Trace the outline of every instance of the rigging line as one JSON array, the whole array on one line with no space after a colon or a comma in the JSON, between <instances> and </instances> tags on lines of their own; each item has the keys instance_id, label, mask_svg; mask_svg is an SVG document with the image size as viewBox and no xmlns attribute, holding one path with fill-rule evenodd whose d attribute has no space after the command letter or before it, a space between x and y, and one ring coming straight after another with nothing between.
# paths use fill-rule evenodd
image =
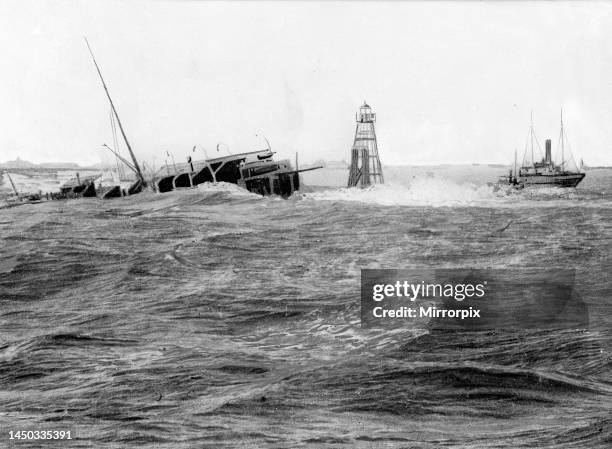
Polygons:
<instances>
[{"instance_id":1,"label":"rigging line","mask_svg":"<svg viewBox=\"0 0 612 449\"><path fill-rule=\"evenodd\" d=\"M522 160L522 165L520 166L524 167L526 166L525 164L525 160L527 156L527 151L529 143L530 138L531 128L527 134L526 140L525 147Z\"/></svg>"},{"instance_id":2,"label":"rigging line","mask_svg":"<svg viewBox=\"0 0 612 449\"><path fill-rule=\"evenodd\" d=\"M120 154L120 150L117 135L115 120L111 108L110 115L111 123L111 127L113 138L113 147L118 154ZM121 165L119 164L119 160L116 155L115 157L117 162L118 176L121 177Z\"/></svg>"},{"instance_id":3,"label":"rigging line","mask_svg":"<svg viewBox=\"0 0 612 449\"><path fill-rule=\"evenodd\" d=\"M532 139L535 139L536 144L538 149L538 157L542 157L542 150L533 126L533 114L532 112L531 127ZM532 140L531 144L532 158L532 164L535 165L535 156L533 151L534 149L533 144L533 140Z\"/></svg>"},{"instance_id":4,"label":"rigging line","mask_svg":"<svg viewBox=\"0 0 612 449\"><path fill-rule=\"evenodd\" d=\"M114 116L111 109L110 114L111 112L111 125L113 136L113 142L114 148L119 154L120 150L118 138L117 134L116 123Z\"/></svg>"},{"instance_id":5,"label":"rigging line","mask_svg":"<svg viewBox=\"0 0 612 449\"><path fill-rule=\"evenodd\" d=\"M533 125L533 112L531 109L531 120L530 124L531 140L531 159L532 165L535 165L534 153L533 150L534 150L533 143L534 132Z\"/></svg>"},{"instance_id":6,"label":"rigging line","mask_svg":"<svg viewBox=\"0 0 612 449\"><path fill-rule=\"evenodd\" d=\"M114 139L114 135L113 120L112 111L113 110L109 111L109 122L110 120L111 131L113 135L113 139ZM121 176L119 174L119 161L117 157L115 155L115 159L117 176ZM116 145L114 145L114 146L116 150Z\"/></svg>"},{"instance_id":7,"label":"rigging line","mask_svg":"<svg viewBox=\"0 0 612 449\"><path fill-rule=\"evenodd\" d=\"M114 148L119 156L121 154L115 118L111 110L110 112L111 116L111 125L113 136L113 142ZM119 157L115 156L117 161L118 167L118 175L120 180L126 178L124 166L119 163Z\"/></svg>"},{"instance_id":8,"label":"rigging line","mask_svg":"<svg viewBox=\"0 0 612 449\"><path fill-rule=\"evenodd\" d=\"M560 129L559 134L559 136L557 146L555 153L555 161L560 160L561 162L561 168L563 165L563 157L559 158L561 149L563 144L563 129Z\"/></svg>"},{"instance_id":9,"label":"rigging line","mask_svg":"<svg viewBox=\"0 0 612 449\"><path fill-rule=\"evenodd\" d=\"M536 137L534 133L535 140L538 148L539 153L539 157L542 157L542 149L539 142L537 138L537 135Z\"/></svg>"},{"instance_id":10,"label":"rigging line","mask_svg":"<svg viewBox=\"0 0 612 449\"><path fill-rule=\"evenodd\" d=\"M110 120L111 128L113 139L113 147L117 152L119 151L118 144L116 137L116 131L114 118L112 110L112 108L109 112L110 116Z\"/></svg>"},{"instance_id":11,"label":"rigging line","mask_svg":"<svg viewBox=\"0 0 612 449\"><path fill-rule=\"evenodd\" d=\"M565 134L565 129L563 129L563 133L565 140L565 142L567 142L568 149L570 157L573 163L575 168L578 169L578 165L577 165L575 160L573 154L572 148L566 133Z\"/></svg>"},{"instance_id":12,"label":"rigging line","mask_svg":"<svg viewBox=\"0 0 612 449\"><path fill-rule=\"evenodd\" d=\"M559 160L560 162L560 166L563 170L565 165L564 155L564 151L563 153L562 150L564 143L564 130L561 128L559 132L559 135L557 151L555 153L555 160Z\"/></svg>"},{"instance_id":13,"label":"rigging line","mask_svg":"<svg viewBox=\"0 0 612 449\"><path fill-rule=\"evenodd\" d=\"M113 136L113 146L116 150L117 146L114 138L115 136L114 126L113 119L113 114L111 109L109 112L109 118L111 130L111 132ZM115 161L115 166L116 172L118 177L120 177L120 165L119 160L116 155L114 155Z\"/></svg>"},{"instance_id":14,"label":"rigging line","mask_svg":"<svg viewBox=\"0 0 612 449\"><path fill-rule=\"evenodd\" d=\"M108 145L104 144L103 143L103 147L106 148L113 153L117 157L129 168L137 174L138 174L135 167L131 165L129 161L128 161L117 153L111 148Z\"/></svg>"},{"instance_id":15,"label":"rigging line","mask_svg":"<svg viewBox=\"0 0 612 449\"><path fill-rule=\"evenodd\" d=\"M564 142L563 137L564 132L563 125L563 111L561 107L560 124L562 136L561 146L562 156L562 164L564 164L565 155L564 148Z\"/></svg>"},{"instance_id":16,"label":"rigging line","mask_svg":"<svg viewBox=\"0 0 612 449\"><path fill-rule=\"evenodd\" d=\"M113 138L113 149L118 152L118 147L116 139L116 134L114 120L112 110L110 110L109 113L109 117L111 129L111 131Z\"/></svg>"}]
</instances>

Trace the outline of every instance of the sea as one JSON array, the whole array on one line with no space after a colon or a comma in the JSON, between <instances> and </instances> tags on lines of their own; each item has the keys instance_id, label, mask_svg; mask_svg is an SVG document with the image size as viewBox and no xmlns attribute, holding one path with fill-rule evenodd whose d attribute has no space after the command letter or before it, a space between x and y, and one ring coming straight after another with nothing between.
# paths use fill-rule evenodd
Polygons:
<instances>
[{"instance_id":1,"label":"sea","mask_svg":"<svg viewBox=\"0 0 612 449\"><path fill-rule=\"evenodd\" d=\"M224 183L159 194L151 192L113 200L81 199L44 202L0 209L0 447L133 448L612 448L612 169L590 170L578 188L510 191L489 185L506 169L479 166L385 167L385 183L365 190L344 188L346 170L325 169L304 174L304 191L289 198L261 197ZM460 268L533 269L575 269L575 288L585 305L588 320L575 327L539 329L494 329L478 331L437 331L426 323L382 329L360 326L360 278L362 269ZM58 431L70 432L70 440L28 439L28 432Z\"/></svg>"}]
</instances>

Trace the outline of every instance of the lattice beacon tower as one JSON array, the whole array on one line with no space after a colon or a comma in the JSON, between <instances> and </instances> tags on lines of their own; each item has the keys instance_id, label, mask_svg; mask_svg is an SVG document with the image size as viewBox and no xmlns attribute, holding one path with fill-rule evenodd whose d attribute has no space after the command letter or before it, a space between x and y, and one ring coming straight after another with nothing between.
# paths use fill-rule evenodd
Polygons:
<instances>
[{"instance_id":1,"label":"lattice beacon tower","mask_svg":"<svg viewBox=\"0 0 612 449\"><path fill-rule=\"evenodd\" d=\"M372 112L370 106L364 102L356 116L356 127L354 143L351 152L351 163L348 183L348 187L354 187L358 186L363 188L373 184L384 184L381 164L379 158L374 123L376 120L376 114Z\"/></svg>"}]
</instances>

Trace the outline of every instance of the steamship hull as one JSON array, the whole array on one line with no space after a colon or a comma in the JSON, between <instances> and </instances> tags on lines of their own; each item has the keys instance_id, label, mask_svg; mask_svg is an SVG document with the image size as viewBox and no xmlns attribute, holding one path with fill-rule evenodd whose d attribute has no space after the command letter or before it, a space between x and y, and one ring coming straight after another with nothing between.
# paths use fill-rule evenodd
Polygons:
<instances>
[{"instance_id":1,"label":"steamship hull","mask_svg":"<svg viewBox=\"0 0 612 449\"><path fill-rule=\"evenodd\" d=\"M539 174L519 176L518 180L518 184L527 187L575 187L584 179L585 175L584 173L567 173L563 174Z\"/></svg>"},{"instance_id":2,"label":"steamship hull","mask_svg":"<svg viewBox=\"0 0 612 449\"><path fill-rule=\"evenodd\" d=\"M207 159L206 161L196 161L190 162L191 166L188 166L185 171L169 174L161 178L157 182L157 191L161 193L171 191L177 188L186 187L192 187L207 182L224 182L237 184L240 178L240 166L249 159L260 160L266 160L271 158L273 154L269 149Z\"/></svg>"}]
</instances>

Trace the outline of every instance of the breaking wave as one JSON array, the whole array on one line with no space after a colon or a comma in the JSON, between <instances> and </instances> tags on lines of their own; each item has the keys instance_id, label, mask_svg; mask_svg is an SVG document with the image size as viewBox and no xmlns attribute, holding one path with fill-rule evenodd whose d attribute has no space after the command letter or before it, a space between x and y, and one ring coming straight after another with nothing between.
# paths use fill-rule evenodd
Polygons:
<instances>
[{"instance_id":1,"label":"breaking wave","mask_svg":"<svg viewBox=\"0 0 612 449\"><path fill-rule=\"evenodd\" d=\"M494 177L479 172L459 179L453 167L436 176L412 177L413 169L386 173L390 183L363 190L326 187L285 200L255 195L230 184L207 184L160 194L149 192L114 200L86 199L44 202L0 211L0 383L0 428L73 428L80 447L127 447L186 448L209 443L222 447L473 447L569 447L610 448L611 333L608 273L612 263L612 179L609 171L593 172L577 190L497 191L485 184ZM442 267L502 268L506 266L576 268L575 290L589 311L588 327L557 330L446 332L424 322L388 329L367 329L360 326L360 272L361 268ZM528 307L530 298L512 298Z\"/></svg>"},{"instance_id":2,"label":"breaking wave","mask_svg":"<svg viewBox=\"0 0 612 449\"><path fill-rule=\"evenodd\" d=\"M502 208L511 207L532 208L553 207L573 205L581 207L612 207L610 195L590 189L572 189L557 187L542 187L517 190L510 187L502 187L489 183L462 182L438 177L415 177L407 184L392 182L381 185L374 185L364 189L356 188L342 188L321 190L302 194L303 199L322 201L341 201L390 206L466 207L489 207Z\"/></svg>"},{"instance_id":3,"label":"breaking wave","mask_svg":"<svg viewBox=\"0 0 612 449\"><path fill-rule=\"evenodd\" d=\"M336 190L328 190L303 194L304 198L308 199L332 201L352 201L389 206L441 206L486 205L494 201L499 201L503 195L496 194L491 186L468 183L459 184L451 181L434 178L422 178L413 180L410 186L392 183L381 185L375 185L365 189L353 188L344 188Z\"/></svg>"},{"instance_id":4,"label":"breaking wave","mask_svg":"<svg viewBox=\"0 0 612 449\"><path fill-rule=\"evenodd\" d=\"M209 182L205 182L205 183L197 185L196 189L200 191L211 192L225 192L233 194L240 196L244 196L259 197L259 195L250 192L238 186L238 185L226 182L219 182L215 184Z\"/></svg>"}]
</instances>

